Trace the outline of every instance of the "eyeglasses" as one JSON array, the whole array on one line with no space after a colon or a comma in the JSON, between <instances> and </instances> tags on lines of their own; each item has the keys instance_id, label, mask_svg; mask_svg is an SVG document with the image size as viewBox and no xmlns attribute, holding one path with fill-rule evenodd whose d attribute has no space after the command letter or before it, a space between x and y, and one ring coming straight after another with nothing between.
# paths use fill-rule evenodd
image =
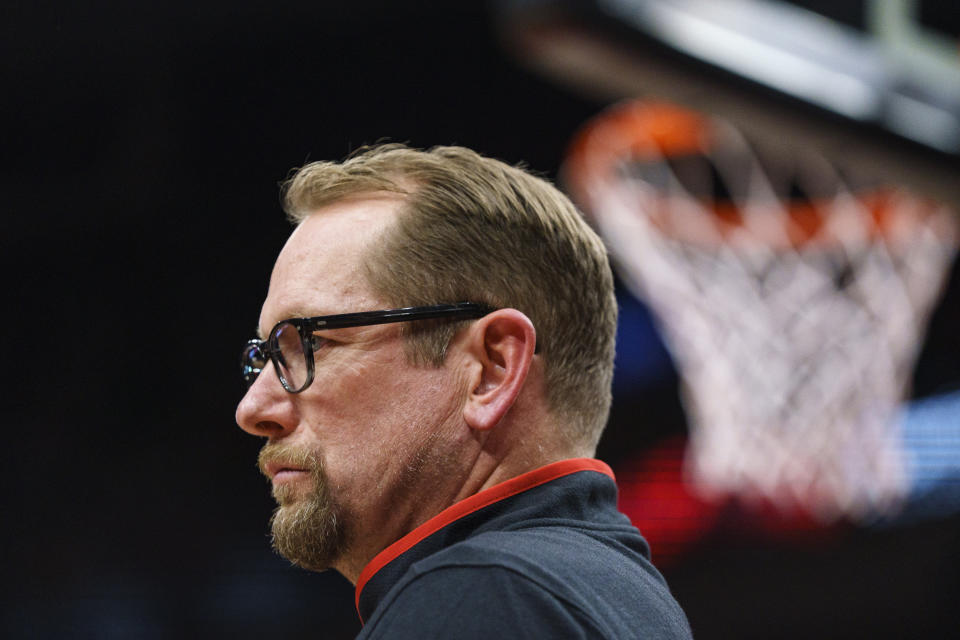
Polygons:
<instances>
[{"instance_id":1,"label":"eyeglasses","mask_svg":"<svg viewBox=\"0 0 960 640\"><path fill-rule=\"evenodd\" d=\"M275 370L284 389L293 394L302 392L312 383L314 375L314 352L324 340L312 332L324 329L331 329L443 318L457 318L462 319L479 318L493 311L492 307L475 303L463 302L458 303L303 318L295 318L282 321L275 325L265 340L252 339L248 341L241 355L242 375L248 387L252 385L269 360L273 362Z\"/></svg>"}]
</instances>

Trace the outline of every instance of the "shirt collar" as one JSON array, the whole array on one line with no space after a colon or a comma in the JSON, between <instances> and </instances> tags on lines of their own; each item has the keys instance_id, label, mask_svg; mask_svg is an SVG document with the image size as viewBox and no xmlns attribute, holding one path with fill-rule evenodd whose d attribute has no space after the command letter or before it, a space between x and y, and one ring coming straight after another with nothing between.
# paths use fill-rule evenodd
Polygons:
<instances>
[{"instance_id":1,"label":"shirt collar","mask_svg":"<svg viewBox=\"0 0 960 640\"><path fill-rule=\"evenodd\" d=\"M445 509L387 547L373 558L363 569L356 584L355 601L361 620L372 611L364 611L361 607L361 594L371 579L399 557L429 537L456 522L484 508L559 478L582 471L594 471L615 479L610 466L596 459L579 458L555 462L515 477L481 491Z\"/></svg>"}]
</instances>

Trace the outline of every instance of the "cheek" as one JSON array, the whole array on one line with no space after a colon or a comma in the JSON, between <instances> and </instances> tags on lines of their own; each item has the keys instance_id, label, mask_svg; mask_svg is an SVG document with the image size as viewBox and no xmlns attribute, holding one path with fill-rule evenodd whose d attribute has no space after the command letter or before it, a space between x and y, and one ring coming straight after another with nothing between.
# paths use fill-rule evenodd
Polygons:
<instances>
[{"instance_id":1,"label":"cheek","mask_svg":"<svg viewBox=\"0 0 960 640\"><path fill-rule=\"evenodd\" d=\"M350 414L374 422L382 421L417 424L423 422L422 417L433 415L446 418L455 395L455 385L448 370L414 367L408 364L403 350L397 346L392 345L375 354L380 357L364 358L364 354L348 362L344 362L340 368L342 384L330 385L331 392L337 396L336 402L349 408Z\"/></svg>"},{"instance_id":2,"label":"cheek","mask_svg":"<svg viewBox=\"0 0 960 640\"><path fill-rule=\"evenodd\" d=\"M383 381L382 387L383 393L376 394L378 398L385 401L383 407L399 422L412 426L425 426L430 423L446 422L451 417L459 403L454 385L444 370L417 370L416 374Z\"/></svg>"},{"instance_id":3,"label":"cheek","mask_svg":"<svg viewBox=\"0 0 960 640\"><path fill-rule=\"evenodd\" d=\"M375 353L342 351L342 359L318 367L314 385L305 392L301 405L314 439L336 477L333 481L349 483L359 478L374 478L379 474L386 478L394 467L415 454L440 432L450 433L462 404L457 391L459 383L449 370L411 367L406 361L402 349L384 345Z\"/></svg>"},{"instance_id":4,"label":"cheek","mask_svg":"<svg viewBox=\"0 0 960 640\"><path fill-rule=\"evenodd\" d=\"M368 393L354 395L351 413L354 433L351 449L351 461L364 464L366 470L354 468L356 473L367 473L374 468L384 481L423 453L437 437L450 436L455 429L458 404L450 387L438 376L412 376L405 379L384 379Z\"/></svg>"}]
</instances>

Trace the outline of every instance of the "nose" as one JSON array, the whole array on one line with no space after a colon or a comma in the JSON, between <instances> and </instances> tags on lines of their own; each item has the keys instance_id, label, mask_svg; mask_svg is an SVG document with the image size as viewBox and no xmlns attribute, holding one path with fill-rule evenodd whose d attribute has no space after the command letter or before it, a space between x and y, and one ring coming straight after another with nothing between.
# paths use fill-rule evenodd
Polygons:
<instances>
[{"instance_id":1,"label":"nose","mask_svg":"<svg viewBox=\"0 0 960 640\"><path fill-rule=\"evenodd\" d=\"M248 433L273 440L285 437L294 431L298 420L297 411L292 395L284 390L270 362L263 369L239 403L236 412L236 421L239 427Z\"/></svg>"}]
</instances>

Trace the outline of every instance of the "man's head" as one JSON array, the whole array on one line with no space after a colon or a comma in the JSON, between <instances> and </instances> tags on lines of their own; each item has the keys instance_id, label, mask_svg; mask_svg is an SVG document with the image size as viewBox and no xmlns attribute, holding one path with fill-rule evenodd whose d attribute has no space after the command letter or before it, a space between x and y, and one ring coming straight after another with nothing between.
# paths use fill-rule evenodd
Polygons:
<instances>
[{"instance_id":1,"label":"man's head","mask_svg":"<svg viewBox=\"0 0 960 640\"><path fill-rule=\"evenodd\" d=\"M365 277L372 289L392 306L409 306L468 300L521 310L531 319L537 331L537 352L544 362L547 398L558 427L557 437L565 440L574 453L591 455L608 418L616 321L616 307L611 274L603 244L564 195L546 181L527 172L460 147L438 147L425 152L393 144L364 149L342 163L316 162L303 167L285 184L285 208L293 221L300 223L320 207L340 199L373 192L395 193L402 198L402 209L395 223L369 247L363 260ZM413 325L406 330L412 361L440 365L456 325L442 323L433 326Z\"/></svg>"},{"instance_id":2,"label":"man's head","mask_svg":"<svg viewBox=\"0 0 960 640\"><path fill-rule=\"evenodd\" d=\"M275 371L255 377L236 414L241 428L269 439L261 455L261 469L270 477L279 506L272 522L276 548L288 558L313 570L333 566L353 580L371 556L440 510L488 485L554 460L592 453L608 412L616 311L604 248L565 198L544 180L462 148L439 148L425 153L392 144L367 150L340 164L317 162L300 169L285 187L286 208L297 226L278 258L260 320L261 339L289 319L458 302L478 303L497 310L477 318L334 328L310 325L302 336L313 363L313 382L295 394L283 387ZM292 366L276 354L262 368Z\"/></svg>"}]
</instances>

